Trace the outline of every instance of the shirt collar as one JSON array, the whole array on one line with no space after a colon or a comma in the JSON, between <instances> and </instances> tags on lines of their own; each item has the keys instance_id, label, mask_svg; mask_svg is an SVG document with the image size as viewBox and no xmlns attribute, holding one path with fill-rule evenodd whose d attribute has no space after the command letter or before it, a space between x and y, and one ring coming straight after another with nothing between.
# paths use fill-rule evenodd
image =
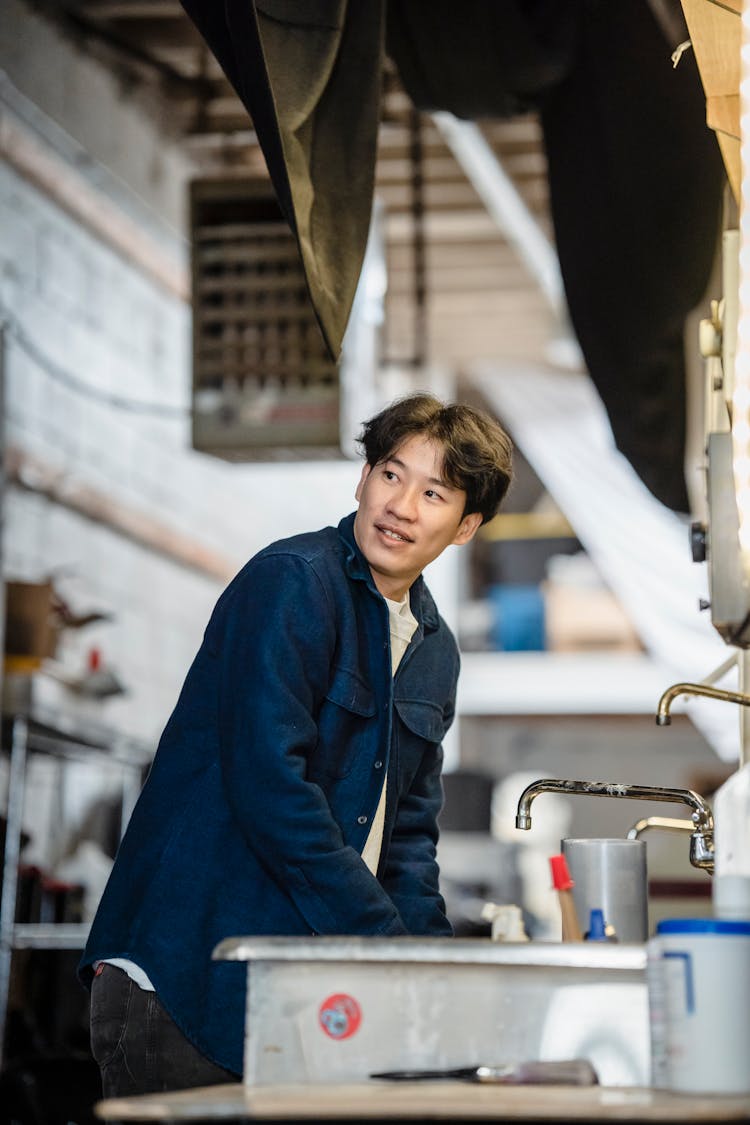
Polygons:
<instances>
[{"instance_id":1,"label":"shirt collar","mask_svg":"<svg viewBox=\"0 0 750 1125\"><path fill-rule=\"evenodd\" d=\"M340 521L338 528L339 534L346 547L345 563L347 572L351 578L365 581L374 592L381 596L374 582L370 568L355 540L353 526L356 513L351 513ZM410 602L412 611L417 620L422 623L425 629L435 630L438 625L438 611L421 574L410 587Z\"/></svg>"}]
</instances>

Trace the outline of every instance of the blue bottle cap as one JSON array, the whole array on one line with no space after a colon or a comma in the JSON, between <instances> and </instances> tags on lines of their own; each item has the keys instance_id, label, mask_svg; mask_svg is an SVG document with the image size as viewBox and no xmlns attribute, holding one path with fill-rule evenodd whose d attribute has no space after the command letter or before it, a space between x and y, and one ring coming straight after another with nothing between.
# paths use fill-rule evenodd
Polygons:
<instances>
[{"instance_id":1,"label":"blue bottle cap","mask_svg":"<svg viewBox=\"0 0 750 1125\"><path fill-rule=\"evenodd\" d=\"M707 934L750 935L750 920L734 920L706 917L690 919L672 919L662 920L657 923L656 934Z\"/></svg>"},{"instance_id":2,"label":"blue bottle cap","mask_svg":"<svg viewBox=\"0 0 750 1125\"><path fill-rule=\"evenodd\" d=\"M590 910L589 928L586 936L586 940L593 941L608 941L605 931L605 923L602 909L594 908Z\"/></svg>"}]
</instances>

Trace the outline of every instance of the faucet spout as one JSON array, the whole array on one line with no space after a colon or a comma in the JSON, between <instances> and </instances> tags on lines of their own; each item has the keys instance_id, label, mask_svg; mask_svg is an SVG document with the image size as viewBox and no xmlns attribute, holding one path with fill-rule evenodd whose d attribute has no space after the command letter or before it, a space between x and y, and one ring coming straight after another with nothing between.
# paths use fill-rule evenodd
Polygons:
<instances>
[{"instance_id":1,"label":"faucet spout","mask_svg":"<svg viewBox=\"0 0 750 1125\"><path fill-rule=\"evenodd\" d=\"M706 801L698 794L691 790L658 786L649 786L614 783L544 778L531 783L522 793L518 803L515 824L519 830L530 830L532 822L531 806L536 797L545 792L564 794L643 800L686 804L691 810L692 830L690 848L690 861L694 866L709 870L713 868L713 837L714 825L712 812Z\"/></svg>"},{"instance_id":2,"label":"faucet spout","mask_svg":"<svg viewBox=\"0 0 750 1125\"><path fill-rule=\"evenodd\" d=\"M670 708L676 698L682 695L688 695L699 696L746 706L750 706L750 695L744 693L717 688L707 684L682 682L673 685L666 689L659 700L656 716L656 724L660 726L670 725L671 721Z\"/></svg>"}]
</instances>

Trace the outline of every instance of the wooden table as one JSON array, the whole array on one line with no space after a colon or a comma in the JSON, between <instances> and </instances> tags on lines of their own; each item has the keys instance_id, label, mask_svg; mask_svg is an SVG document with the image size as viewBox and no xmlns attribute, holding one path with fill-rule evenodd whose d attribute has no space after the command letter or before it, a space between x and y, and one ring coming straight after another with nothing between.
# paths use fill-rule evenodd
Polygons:
<instances>
[{"instance_id":1,"label":"wooden table","mask_svg":"<svg viewBox=\"0 0 750 1125\"><path fill-rule=\"evenodd\" d=\"M102 1101L95 1106L98 1117L120 1121L174 1121L243 1119L253 1121L338 1121L347 1120L388 1121L455 1121L534 1122L617 1121L632 1122L725 1122L750 1121L750 1096L683 1095L635 1087L548 1087L486 1085L454 1081L374 1082L345 1085L247 1086L236 1084Z\"/></svg>"}]
</instances>

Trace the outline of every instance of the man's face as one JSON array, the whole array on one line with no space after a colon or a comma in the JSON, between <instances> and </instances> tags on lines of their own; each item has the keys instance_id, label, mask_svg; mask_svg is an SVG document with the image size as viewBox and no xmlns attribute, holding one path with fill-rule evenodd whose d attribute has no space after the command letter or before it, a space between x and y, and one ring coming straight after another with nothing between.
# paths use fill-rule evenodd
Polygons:
<instances>
[{"instance_id":1,"label":"man's face","mask_svg":"<svg viewBox=\"0 0 750 1125\"><path fill-rule=\"evenodd\" d=\"M355 539L369 565L378 591L390 600L400 600L425 567L440 555L448 545L468 543L481 523L481 514L475 513L463 516L466 499L466 491L449 486L442 476L443 454L440 445L417 434L403 443L387 460L372 467L365 463L355 495L360 504L354 522Z\"/></svg>"}]
</instances>

